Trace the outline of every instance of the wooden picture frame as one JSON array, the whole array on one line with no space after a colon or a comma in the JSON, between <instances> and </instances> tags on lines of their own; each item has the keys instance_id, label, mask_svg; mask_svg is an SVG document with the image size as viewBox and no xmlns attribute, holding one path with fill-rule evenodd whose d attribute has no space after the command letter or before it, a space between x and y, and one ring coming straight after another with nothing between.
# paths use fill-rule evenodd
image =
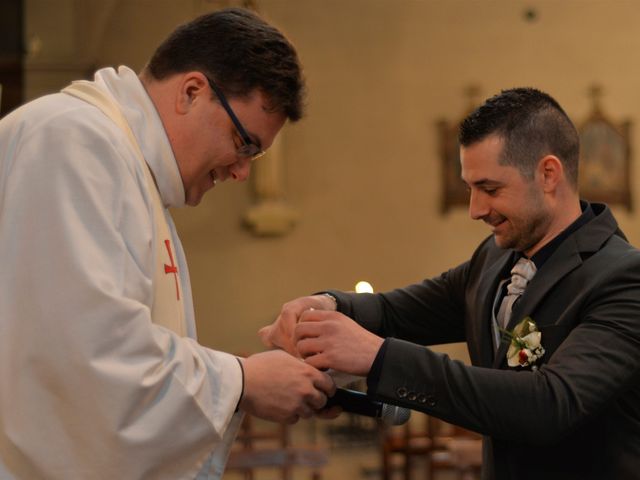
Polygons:
<instances>
[{"instance_id":1,"label":"wooden picture frame","mask_svg":"<svg viewBox=\"0 0 640 480\"><path fill-rule=\"evenodd\" d=\"M580 197L586 200L606 203L610 205L623 205L628 211L632 210L631 178L630 174L631 166L631 154L630 139L631 121L625 121L618 125L607 119L597 105L592 114L578 129L580 141L579 182Z\"/></svg>"},{"instance_id":2,"label":"wooden picture frame","mask_svg":"<svg viewBox=\"0 0 640 480\"><path fill-rule=\"evenodd\" d=\"M460 152L458 140L458 132L461 121L450 124L444 120L440 120L437 124L439 135L439 151L441 160L442 186L440 204L440 212L445 215L452 207L463 206L468 207L469 195L466 187L461 178Z\"/></svg>"}]
</instances>

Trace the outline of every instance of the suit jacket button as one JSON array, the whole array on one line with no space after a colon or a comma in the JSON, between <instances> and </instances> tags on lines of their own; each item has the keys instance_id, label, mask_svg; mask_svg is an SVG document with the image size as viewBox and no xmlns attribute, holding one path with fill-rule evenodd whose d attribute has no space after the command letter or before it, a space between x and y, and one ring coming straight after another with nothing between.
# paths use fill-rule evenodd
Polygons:
<instances>
[{"instance_id":1,"label":"suit jacket button","mask_svg":"<svg viewBox=\"0 0 640 480\"><path fill-rule=\"evenodd\" d=\"M417 397L416 393L412 391L408 393L407 398L407 399L411 401L415 401Z\"/></svg>"},{"instance_id":2,"label":"suit jacket button","mask_svg":"<svg viewBox=\"0 0 640 480\"><path fill-rule=\"evenodd\" d=\"M437 403L436 397L432 395L427 395L426 397L426 401L427 405L431 407L435 407Z\"/></svg>"},{"instance_id":3,"label":"suit jacket button","mask_svg":"<svg viewBox=\"0 0 640 480\"><path fill-rule=\"evenodd\" d=\"M399 398L404 398L406 397L408 392L406 388L405 387L401 387L396 390L396 393Z\"/></svg>"},{"instance_id":4,"label":"suit jacket button","mask_svg":"<svg viewBox=\"0 0 640 480\"><path fill-rule=\"evenodd\" d=\"M417 395L417 402L422 404L426 403L427 399L427 397L425 394L421 393Z\"/></svg>"}]
</instances>

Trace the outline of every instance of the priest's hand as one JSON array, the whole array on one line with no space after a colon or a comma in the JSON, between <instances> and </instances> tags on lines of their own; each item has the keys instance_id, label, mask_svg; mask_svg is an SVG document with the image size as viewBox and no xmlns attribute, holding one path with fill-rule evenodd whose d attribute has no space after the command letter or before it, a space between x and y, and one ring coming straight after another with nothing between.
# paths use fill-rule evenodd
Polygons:
<instances>
[{"instance_id":1,"label":"priest's hand","mask_svg":"<svg viewBox=\"0 0 640 480\"><path fill-rule=\"evenodd\" d=\"M253 355L241 360L244 372L244 390L240 405L241 409L257 417L281 423L295 423L300 418L308 418L322 410L328 398L335 393L335 384L330 376L281 350L274 350Z\"/></svg>"},{"instance_id":2,"label":"priest's hand","mask_svg":"<svg viewBox=\"0 0 640 480\"><path fill-rule=\"evenodd\" d=\"M306 363L322 370L331 369L359 376L367 376L378 352L384 340L360 326L350 318L338 312L317 310L306 310L300 316L299 320L294 329L294 337L297 350Z\"/></svg>"},{"instance_id":3,"label":"priest's hand","mask_svg":"<svg viewBox=\"0 0 640 480\"><path fill-rule=\"evenodd\" d=\"M305 311L312 310L322 310L335 311L336 307L335 301L327 295L312 295L298 298L284 304L280 313L274 323L261 329L258 333L264 345L270 348L281 348L293 355L299 356L294 338L294 330L302 315Z\"/></svg>"}]
</instances>

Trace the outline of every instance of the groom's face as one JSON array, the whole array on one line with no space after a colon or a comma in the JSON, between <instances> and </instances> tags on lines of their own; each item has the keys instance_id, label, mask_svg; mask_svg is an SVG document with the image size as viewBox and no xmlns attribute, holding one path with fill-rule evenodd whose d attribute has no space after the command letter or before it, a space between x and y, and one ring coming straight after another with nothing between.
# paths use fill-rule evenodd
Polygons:
<instances>
[{"instance_id":1,"label":"groom's face","mask_svg":"<svg viewBox=\"0 0 640 480\"><path fill-rule=\"evenodd\" d=\"M471 218L483 221L490 227L497 245L502 248L512 248L529 256L536 252L541 247L541 243L549 227L551 216L545 203L542 189L536 177L531 180L526 179L515 166L501 165L499 161L504 147L504 139L494 134L482 140L461 149L462 178L470 191L469 212Z\"/></svg>"}]
</instances>

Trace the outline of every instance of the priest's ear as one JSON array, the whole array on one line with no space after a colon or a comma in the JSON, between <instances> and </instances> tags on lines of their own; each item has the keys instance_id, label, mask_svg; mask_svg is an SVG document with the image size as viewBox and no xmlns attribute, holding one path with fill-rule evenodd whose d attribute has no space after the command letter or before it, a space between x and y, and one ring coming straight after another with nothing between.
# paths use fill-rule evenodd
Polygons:
<instances>
[{"instance_id":1,"label":"priest's ear","mask_svg":"<svg viewBox=\"0 0 640 480\"><path fill-rule=\"evenodd\" d=\"M175 106L177 113L184 114L188 112L197 101L210 100L211 94L208 82L203 73L196 71L183 73L178 82L177 89L176 102Z\"/></svg>"},{"instance_id":2,"label":"priest's ear","mask_svg":"<svg viewBox=\"0 0 640 480\"><path fill-rule=\"evenodd\" d=\"M564 166L558 157L554 155L546 155L539 161L536 173L536 175L541 183L544 192L549 193L557 189L560 184L567 181L565 174Z\"/></svg>"}]
</instances>

